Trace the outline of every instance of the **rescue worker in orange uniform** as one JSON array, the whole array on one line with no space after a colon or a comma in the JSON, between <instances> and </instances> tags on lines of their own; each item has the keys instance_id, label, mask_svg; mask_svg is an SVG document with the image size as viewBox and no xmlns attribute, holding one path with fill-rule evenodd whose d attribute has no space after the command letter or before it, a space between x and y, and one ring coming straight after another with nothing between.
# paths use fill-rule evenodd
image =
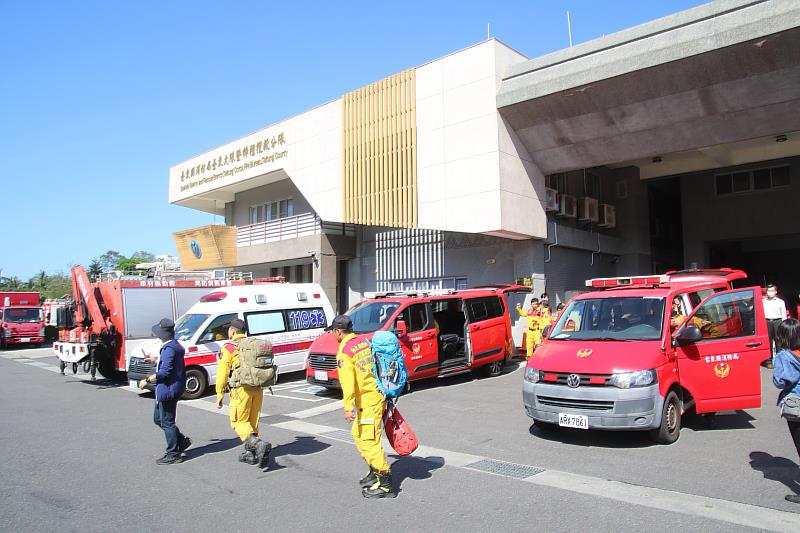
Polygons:
<instances>
[{"instance_id":1,"label":"rescue worker in orange uniform","mask_svg":"<svg viewBox=\"0 0 800 533\"><path fill-rule=\"evenodd\" d=\"M533 354L534 350L541 338L541 333L539 325L538 311L539 307L539 301L537 298L533 298L530 303L530 308L526 311L523 310L521 304L517 304L516 309L517 313L522 317L527 319L527 324L528 328L525 335L526 341L526 357L529 358Z\"/></svg>"},{"instance_id":2,"label":"rescue worker in orange uniform","mask_svg":"<svg viewBox=\"0 0 800 533\"><path fill-rule=\"evenodd\" d=\"M363 496L367 498L378 498L393 497L397 495L393 485L391 473L382 445L382 420L385 408L385 398L378 389L373 372L373 357L369 342L353 333L351 319L345 315L338 315L327 330L332 332L339 344L337 356L338 373L343 395L344 417L347 421L352 423L352 433L357 449L370 468L368 474L359 481Z\"/></svg>"},{"instance_id":3,"label":"rescue worker in orange uniform","mask_svg":"<svg viewBox=\"0 0 800 533\"><path fill-rule=\"evenodd\" d=\"M216 405L218 409L222 408L225 391L230 388L230 423L232 428L243 442L244 450L240 455L239 461L264 467L269 461L269 453L271 449L271 444L259 439L259 423L263 398L263 389L244 385L229 387L228 381L232 374L233 370L239 367L238 350L235 342L246 337L245 331L246 327L243 320L236 318L229 323L228 334L229 342L224 344L221 353L221 357L218 363L216 378Z\"/></svg>"},{"instance_id":4,"label":"rescue worker in orange uniform","mask_svg":"<svg viewBox=\"0 0 800 533\"><path fill-rule=\"evenodd\" d=\"M549 306L549 297L547 293L542 293L540 297L539 318L540 331L544 331L545 328L553 324L553 318L551 310ZM541 342L541 335L540 337L540 344Z\"/></svg>"}]
</instances>

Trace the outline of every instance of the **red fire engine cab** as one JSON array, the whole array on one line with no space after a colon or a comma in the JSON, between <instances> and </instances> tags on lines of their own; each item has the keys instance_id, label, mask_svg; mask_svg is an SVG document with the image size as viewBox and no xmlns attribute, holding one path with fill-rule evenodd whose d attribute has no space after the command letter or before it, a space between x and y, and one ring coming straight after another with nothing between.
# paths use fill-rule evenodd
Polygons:
<instances>
[{"instance_id":1,"label":"red fire engine cab","mask_svg":"<svg viewBox=\"0 0 800 533\"><path fill-rule=\"evenodd\" d=\"M542 345L528 361L523 384L523 406L538 428L546 431L556 427L615 430L647 430L656 442L668 444L678 440L682 415L691 409L698 414L712 414L723 411L761 407L761 386L760 363L771 356L760 287L732 288L732 281L747 278L743 271L720 269L676 271L665 275L590 280L586 283L593 291L575 297L561 314Z\"/></svg>"},{"instance_id":2,"label":"red fire engine cab","mask_svg":"<svg viewBox=\"0 0 800 533\"><path fill-rule=\"evenodd\" d=\"M141 344L152 340L151 326L164 317L176 319L213 288L245 284L247 275L220 271L204 272L162 272L152 276L124 275L113 274L103 276L95 282L90 281L84 268L79 265L71 269L74 302L66 324L59 332L59 340L53 344L53 350L59 359L62 373L69 364L76 374L80 365L95 379L97 370L108 379L120 377L126 370L126 360Z\"/></svg>"},{"instance_id":3,"label":"red fire engine cab","mask_svg":"<svg viewBox=\"0 0 800 533\"><path fill-rule=\"evenodd\" d=\"M39 305L40 296L38 292L0 292L0 349L10 345L37 345L44 342L44 321L42 309Z\"/></svg>"}]
</instances>

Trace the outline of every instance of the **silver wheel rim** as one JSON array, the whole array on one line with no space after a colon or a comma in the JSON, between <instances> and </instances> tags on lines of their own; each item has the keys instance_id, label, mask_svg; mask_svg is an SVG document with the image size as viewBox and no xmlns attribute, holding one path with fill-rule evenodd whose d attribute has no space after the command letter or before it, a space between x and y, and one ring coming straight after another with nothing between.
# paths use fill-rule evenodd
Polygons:
<instances>
[{"instance_id":1,"label":"silver wheel rim","mask_svg":"<svg viewBox=\"0 0 800 533\"><path fill-rule=\"evenodd\" d=\"M191 375L186 382L186 389L188 393L193 394L196 392L199 387L199 379Z\"/></svg>"},{"instance_id":2,"label":"silver wheel rim","mask_svg":"<svg viewBox=\"0 0 800 533\"><path fill-rule=\"evenodd\" d=\"M677 426L677 407L674 402L670 402L667 407L666 416L667 429L670 433L674 432Z\"/></svg>"}]
</instances>

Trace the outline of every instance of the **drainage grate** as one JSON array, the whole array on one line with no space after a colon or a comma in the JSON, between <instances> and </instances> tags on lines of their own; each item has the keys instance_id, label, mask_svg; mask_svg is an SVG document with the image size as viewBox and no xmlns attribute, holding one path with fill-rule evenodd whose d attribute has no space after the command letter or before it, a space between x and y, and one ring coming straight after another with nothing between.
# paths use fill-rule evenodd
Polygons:
<instances>
[{"instance_id":1,"label":"drainage grate","mask_svg":"<svg viewBox=\"0 0 800 533\"><path fill-rule=\"evenodd\" d=\"M353 442L353 438L351 433L347 431L343 430L335 430L337 431L332 431L319 434L324 437L327 437L351 443Z\"/></svg>"},{"instance_id":2,"label":"drainage grate","mask_svg":"<svg viewBox=\"0 0 800 533\"><path fill-rule=\"evenodd\" d=\"M483 459L474 463L464 466L467 468L504 476L522 479L530 477L540 473L544 471L544 469L502 461L490 459Z\"/></svg>"}]
</instances>

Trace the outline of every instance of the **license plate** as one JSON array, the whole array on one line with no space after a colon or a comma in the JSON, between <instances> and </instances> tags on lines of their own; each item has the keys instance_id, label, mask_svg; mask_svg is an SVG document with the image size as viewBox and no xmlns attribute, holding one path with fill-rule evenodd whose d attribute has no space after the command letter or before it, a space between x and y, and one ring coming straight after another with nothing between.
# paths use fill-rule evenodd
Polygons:
<instances>
[{"instance_id":1,"label":"license plate","mask_svg":"<svg viewBox=\"0 0 800 533\"><path fill-rule=\"evenodd\" d=\"M576 415L561 413L559 413L559 418L558 422L559 426L564 427L576 428L581 429L588 429L588 417L584 415Z\"/></svg>"},{"instance_id":2,"label":"license plate","mask_svg":"<svg viewBox=\"0 0 800 533\"><path fill-rule=\"evenodd\" d=\"M30 342L30 338L21 338L20 341L22 343L28 343Z\"/></svg>"},{"instance_id":3,"label":"license plate","mask_svg":"<svg viewBox=\"0 0 800 533\"><path fill-rule=\"evenodd\" d=\"M315 371L315 380L320 381L328 381L328 373L325 371Z\"/></svg>"}]
</instances>

